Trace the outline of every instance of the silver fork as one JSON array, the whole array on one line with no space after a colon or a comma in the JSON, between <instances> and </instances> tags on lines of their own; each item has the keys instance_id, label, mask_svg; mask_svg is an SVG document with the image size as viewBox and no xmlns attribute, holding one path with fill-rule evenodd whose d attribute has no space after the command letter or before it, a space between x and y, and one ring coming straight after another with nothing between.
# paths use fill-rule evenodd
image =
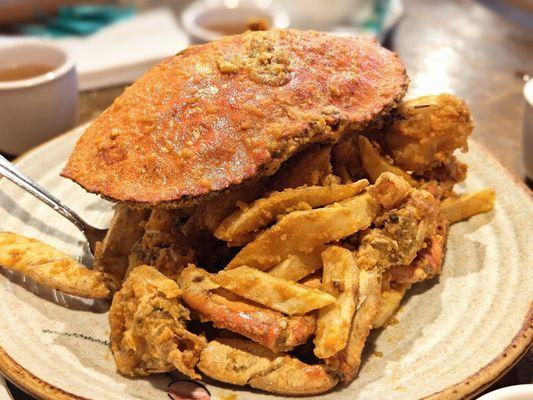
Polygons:
<instances>
[{"instance_id":1,"label":"silver fork","mask_svg":"<svg viewBox=\"0 0 533 400\"><path fill-rule=\"evenodd\" d=\"M101 229L93 227L86 222L75 212L64 204L40 185L25 174L12 163L0 155L0 175L2 175L46 204L54 210L74 224L84 235L87 241L91 253L85 255L84 262L88 263L92 265L95 250L96 242L101 241L104 237L107 231L106 229Z\"/></svg>"}]
</instances>

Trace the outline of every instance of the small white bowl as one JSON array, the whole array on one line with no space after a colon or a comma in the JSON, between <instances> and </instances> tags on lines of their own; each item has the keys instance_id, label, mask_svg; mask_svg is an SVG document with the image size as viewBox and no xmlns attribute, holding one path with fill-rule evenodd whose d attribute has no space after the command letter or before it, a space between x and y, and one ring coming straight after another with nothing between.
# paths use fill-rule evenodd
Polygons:
<instances>
[{"instance_id":1,"label":"small white bowl","mask_svg":"<svg viewBox=\"0 0 533 400\"><path fill-rule=\"evenodd\" d=\"M246 25L249 20L258 18L265 19L268 23L270 28L288 28L290 19L287 13L280 7L272 4L271 0L202 0L190 4L183 12L181 16L181 22L185 30L190 36L193 43L203 43L221 38L226 35L215 27L242 27L243 33Z\"/></svg>"},{"instance_id":2,"label":"small white bowl","mask_svg":"<svg viewBox=\"0 0 533 400\"><path fill-rule=\"evenodd\" d=\"M52 68L50 72L26 79L0 82L0 151L12 155L18 155L56 135L72 128L76 122L78 97L76 72L74 62L65 51L48 41L40 40L19 40L0 43L0 69L11 68L15 66L34 65L45 65Z\"/></svg>"},{"instance_id":3,"label":"small white bowl","mask_svg":"<svg viewBox=\"0 0 533 400\"><path fill-rule=\"evenodd\" d=\"M486 394L478 398L478 400L529 400L533 399L533 384L526 384L520 385L511 386L499 389Z\"/></svg>"}]
</instances>

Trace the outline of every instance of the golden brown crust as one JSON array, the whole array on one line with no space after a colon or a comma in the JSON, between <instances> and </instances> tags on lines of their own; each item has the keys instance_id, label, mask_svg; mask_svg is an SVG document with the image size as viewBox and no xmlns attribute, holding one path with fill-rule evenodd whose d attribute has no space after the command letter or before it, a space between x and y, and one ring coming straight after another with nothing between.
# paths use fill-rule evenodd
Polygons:
<instances>
[{"instance_id":1,"label":"golden brown crust","mask_svg":"<svg viewBox=\"0 0 533 400\"><path fill-rule=\"evenodd\" d=\"M210 292L209 287L213 285L207 272L191 265L182 272L180 279L180 286L183 290L182 299L190 309L195 311L202 320L213 322L215 327L232 331L240 334L266 347L275 352L288 351L306 342L315 331L316 325L316 317L311 315L288 317L276 311L253 304L221 288Z\"/></svg>"},{"instance_id":2,"label":"golden brown crust","mask_svg":"<svg viewBox=\"0 0 533 400\"><path fill-rule=\"evenodd\" d=\"M260 345L249 341L238 339L227 339L219 338L209 343L206 349L202 351L198 367L205 375L220 381L237 385L249 385L254 388L284 395L300 396L324 393L334 387L339 380L335 377L330 375L322 364L310 365L286 354L276 355Z\"/></svg>"},{"instance_id":3,"label":"golden brown crust","mask_svg":"<svg viewBox=\"0 0 533 400\"><path fill-rule=\"evenodd\" d=\"M343 132L362 129L372 121L385 115L403 97L408 81L404 67L396 55L381 47L374 41L363 38L342 38L311 31L273 30L264 32L250 32L188 49L162 62L126 90L86 131L79 141L62 173L88 190L113 200L149 207L162 206L182 207L196 203L201 199L261 175L270 175L290 156L313 142L336 142Z\"/></svg>"},{"instance_id":4,"label":"golden brown crust","mask_svg":"<svg viewBox=\"0 0 533 400\"><path fill-rule=\"evenodd\" d=\"M9 270L20 273L40 284L75 296L98 299L110 297L112 293L108 287L109 279L107 273L89 269L73 260L69 256L53 247L35 239L29 238L10 232L0 232L0 264Z\"/></svg>"},{"instance_id":5,"label":"golden brown crust","mask_svg":"<svg viewBox=\"0 0 533 400\"><path fill-rule=\"evenodd\" d=\"M192 334L186 330L185 321L189 319L189 311L179 303L179 299L181 292L176 282L166 277L152 267L144 265L136 268L131 272L120 290L114 296L109 315L111 348L118 373L133 377L172 371L176 369L194 379L201 378L194 370L200 354L207 344L205 338Z\"/></svg>"},{"instance_id":6,"label":"golden brown crust","mask_svg":"<svg viewBox=\"0 0 533 400\"><path fill-rule=\"evenodd\" d=\"M443 264L446 246L448 230L447 222L439 221L436 232L427 239L427 247L422 249L412 263L408 265L393 266L390 270L391 276L391 281L401 285L411 285L418 282L435 277L441 273Z\"/></svg>"},{"instance_id":7,"label":"golden brown crust","mask_svg":"<svg viewBox=\"0 0 533 400\"><path fill-rule=\"evenodd\" d=\"M467 140L473 129L469 108L464 101L452 95L444 94L421 97L403 102L399 108L400 118L391 125L385 129L385 139L388 150L395 164L406 171L413 171L418 174L423 174L435 167L448 164L456 159L452 154L457 148L464 152L468 149Z\"/></svg>"}]
</instances>

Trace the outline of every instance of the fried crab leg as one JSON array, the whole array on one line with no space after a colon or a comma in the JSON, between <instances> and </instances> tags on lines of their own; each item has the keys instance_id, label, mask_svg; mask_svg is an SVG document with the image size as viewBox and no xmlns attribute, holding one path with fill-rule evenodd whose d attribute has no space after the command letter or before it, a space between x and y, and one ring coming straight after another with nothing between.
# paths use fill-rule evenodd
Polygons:
<instances>
[{"instance_id":1,"label":"fried crab leg","mask_svg":"<svg viewBox=\"0 0 533 400\"><path fill-rule=\"evenodd\" d=\"M439 215L439 202L429 192L417 189L410 190L408 196L400 200L388 201L387 196L389 192L385 186L373 186L381 189L382 199L385 212L375 219L372 228L363 233L360 245L356 253L357 266L361 269L359 276L359 304L352 320L348 340L344 349L324 361L331 371L339 375L342 382L347 383L354 379L358 371L365 342L373 326L379 324L378 318L386 318L379 313L387 310L381 310L382 274L393 265L411 264L428 239L435 232ZM382 174L377 181L384 178ZM397 297L401 300L402 293Z\"/></svg>"},{"instance_id":2,"label":"fried crab leg","mask_svg":"<svg viewBox=\"0 0 533 400\"><path fill-rule=\"evenodd\" d=\"M237 339L218 339L210 342L201 355L198 365L198 369L208 376L220 381L241 386L248 385L252 387L274 393L285 395L308 395L324 393L334 387L338 380L329 374L323 365L310 365L286 354L275 354L261 345L249 341Z\"/></svg>"},{"instance_id":3,"label":"fried crab leg","mask_svg":"<svg viewBox=\"0 0 533 400\"><path fill-rule=\"evenodd\" d=\"M375 269L369 271L365 270L361 270L359 274L359 292L360 292L358 308L353 318L347 343L345 348L331 357L325 360L328 370L332 373L339 376L343 383L349 383L354 379L359 369L361 362L361 357L364 346L373 324L379 312L381 293L381 274Z\"/></svg>"},{"instance_id":4,"label":"fried crab leg","mask_svg":"<svg viewBox=\"0 0 533 400\"><path fill-rule=\"evenodd\" d=\"M316 330L316 316L309 315L288 317L279 312L258 306L243 299L221 288L209 279L209 273L202 269L190 265L182 271L179 282L183 291L182 300L200 316L201 320L213 322L215 327L238 333L266 347L275 352L288 351L301 344L305 343Z\"/></svg>"},{"instance_id":5,"label":"fried crab leg","mask_svg":"<svg viewBox=\"0 0 533 400\"><path fill-rule=\"evenodd\" d=\"M86 298L107 298L112 294L108 286L110 282L108 275L99 271L89 269L79 264L64 253L40 241L9 232L0 232L0 264L11 271L18 272L45 286L73 295Z\"/></svg>"}]
</instances>

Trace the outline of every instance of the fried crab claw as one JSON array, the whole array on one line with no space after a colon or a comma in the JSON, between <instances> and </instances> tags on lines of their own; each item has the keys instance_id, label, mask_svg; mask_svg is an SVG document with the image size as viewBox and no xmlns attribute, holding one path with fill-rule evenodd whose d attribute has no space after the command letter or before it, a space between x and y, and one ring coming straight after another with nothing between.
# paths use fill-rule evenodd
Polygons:
<instances>
[{"instance_id":1,"label":"fried crab claw","mask_svg":"<svg viewBox=\"0 0 533 400\"><path fill-rule=\"evenodd\" d=\"M219 339L209 342L207 348L202 351L198 365L198 369L208 376L223 382L241 386L248 385L252 387L274 393L285 395L308 395L324 393L333 388L337 383L338 379L328 373L326 368L322 364L312 365L307 364L294 357L284 354L276 354L256 343L250 341L238 339Z\"/></svg>"},{"instance_id":2,"label":"fried crab claw","mask_svg":"<svg viewBox=\"0 0 533 400\"><path fill-rule=\"evenodd\" d=\"M294 316L286 316L280 312L262 307L237 296L228 291L221 288L211 280L208 272L193 265L190 265L182 271L179 281L182 291L182 299L186 305L196 312L202 321L211 321L215 327L229 330L240 334L258 343L275 352L289 351L295 347L306 342L315 331L316 327L316 317L312 315Z\"/></svg>"}]
</instances>

